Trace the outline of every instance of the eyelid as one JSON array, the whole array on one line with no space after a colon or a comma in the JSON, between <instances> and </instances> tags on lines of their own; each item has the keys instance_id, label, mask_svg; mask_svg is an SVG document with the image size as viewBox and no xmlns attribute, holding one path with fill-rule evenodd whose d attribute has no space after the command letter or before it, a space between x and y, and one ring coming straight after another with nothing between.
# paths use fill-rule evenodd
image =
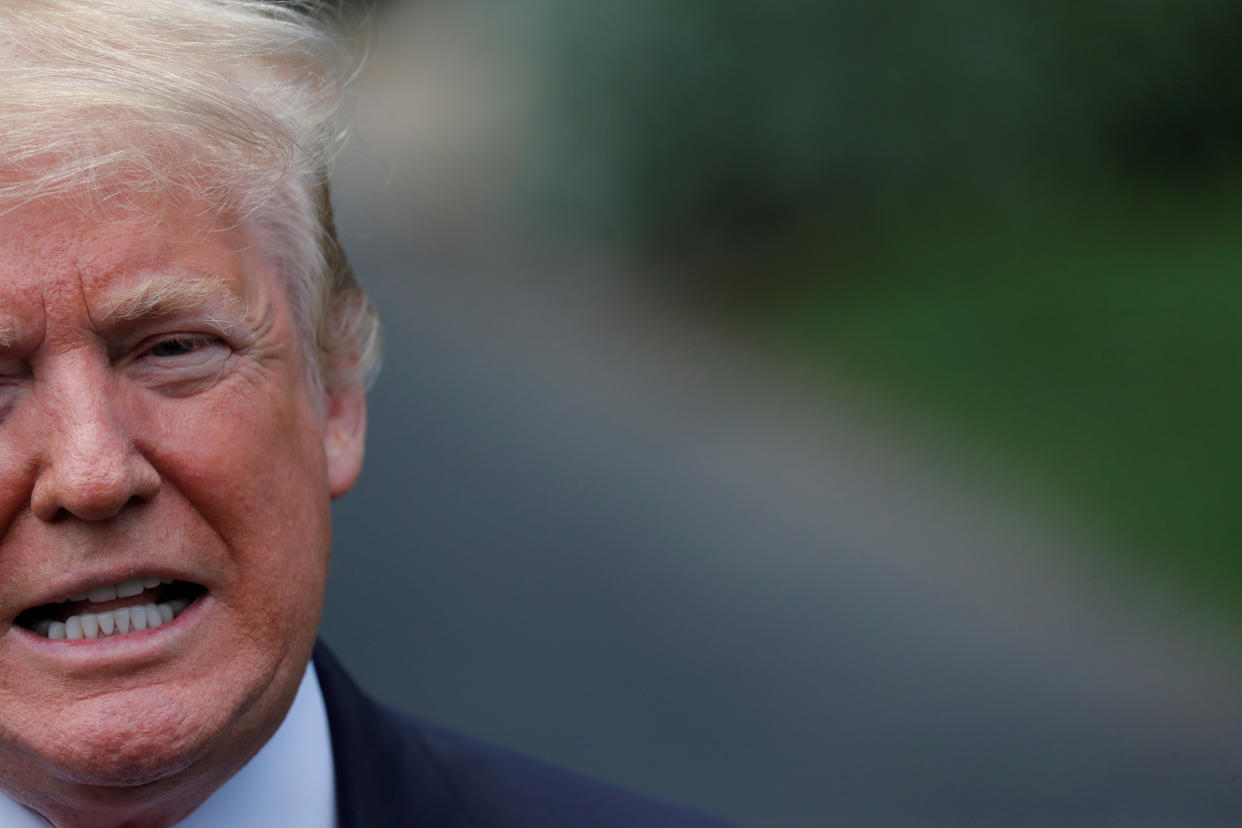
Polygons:
<instances>
[{"instance_id":1,"label":"eyelid","mask_svg":"<svg viewBox=\"0 0 1242 828\"><path fill-rule=\"evenodd\" d=\"M219 335L212 333L195 332L193 333L172 333L155 336L145 341L139 347L136 354L140 357L147 355L152 351L162 345L170 343L179 343L190 347L192 353L204 347L214 345L225 345L224 340Z\"/></svg>"},{"instance_id":2,"label":"eyelid","mask_svg":"<svg viewBox=\"0 0 1242 828\"><path fill-rule=\"evenodd\" d=\"M141 355L150 355L157 349L164 345L171 344L184 345L187 350L187 354L196 352L205 346L219 341L218 337L195 334L172 334L159 337L152 341L142 350Z\"/></svg>"},{"instance_id":3,"label":"eyelid","mask_svg":"<svg viewBox=\"0 0 1242 828\"><path fill-rule=\"evenodd\" d=\"M164 342L174 341L215 342L222 341L221 337L214 333L186 332L184 333L173 333L161 334L151 337L147 341L148 345L155 345Z\"/></svg>"}]
</instances>

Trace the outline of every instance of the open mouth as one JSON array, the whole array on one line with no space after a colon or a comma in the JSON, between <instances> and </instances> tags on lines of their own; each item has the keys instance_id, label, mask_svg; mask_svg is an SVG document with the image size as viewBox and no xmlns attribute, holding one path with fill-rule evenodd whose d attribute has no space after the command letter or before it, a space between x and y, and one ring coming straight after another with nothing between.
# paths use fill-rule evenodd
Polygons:
<instances>
[{"instance_id":1,"label":"open mouth","mask_svg":"<svg viewBox=\"0 0 1242 828\"><path fill-rule=\"evenodd\" d=\"M45 638L71 640L113 637L156 628L172 621L206 591L202 586L188 582L148 577L142 577L114 584L95 587L83 593L67 596L59 601L29 608L15 618L18 625Z\"/></svg>"}]
</instances>

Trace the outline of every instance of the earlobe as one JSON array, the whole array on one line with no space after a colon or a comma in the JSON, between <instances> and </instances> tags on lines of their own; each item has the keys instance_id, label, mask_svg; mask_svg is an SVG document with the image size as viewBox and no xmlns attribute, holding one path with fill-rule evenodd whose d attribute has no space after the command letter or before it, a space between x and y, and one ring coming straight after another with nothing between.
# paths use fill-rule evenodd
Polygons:
<instances>
[{"instance_id":1,"label":"earlobe","mask_svg":"<svg viewBox=\"0 0 1242 828\"><path fill-rule=\"evenodd\" d=\"M360 474L365 450L366 416L365 394L361 383L352 383L327 393L324 427L324 441L329 491L331 498L336 499L350 490Z\"/></svg>"}]
</instances>

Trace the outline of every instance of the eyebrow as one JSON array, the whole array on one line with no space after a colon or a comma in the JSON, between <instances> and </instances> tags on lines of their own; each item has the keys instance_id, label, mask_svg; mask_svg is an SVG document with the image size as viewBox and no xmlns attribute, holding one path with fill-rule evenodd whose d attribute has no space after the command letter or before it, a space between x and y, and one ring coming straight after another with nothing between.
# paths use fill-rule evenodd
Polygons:
<instances>
[{"instance_id":1,"label":"eyebrow","mask_svg":"<svg viewBox=\"0 0 1242 828\"><path fill-rule=\"evenodd\" d=\"M98 323L106 326L127 322L163 318L213 305L210 321L225 330L240 324L246 315L245 303L222 277L212 276L181 278L166 276L153 276L136 285L117 290L109 296L99 316ZM0 337L5 332L0 327Z\"/></svg>"}]
</instances>

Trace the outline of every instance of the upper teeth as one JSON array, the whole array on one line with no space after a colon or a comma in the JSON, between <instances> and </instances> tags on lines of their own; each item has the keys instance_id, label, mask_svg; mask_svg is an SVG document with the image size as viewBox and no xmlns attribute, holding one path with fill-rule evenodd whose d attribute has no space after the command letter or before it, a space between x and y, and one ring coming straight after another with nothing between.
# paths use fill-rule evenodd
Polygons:
<instances>
[{"instance_id":1,"label":"upper teeth","mask_svg":"<svg viewBox=\"0 0 1242 828\"><path fill-rule=\"evenodd\" d=\"M145 589L150 589L162 584L172 584L172 580L153 577L133 578L116 584L94 587L85 592L77 593L69 596L61 601L86 601L97 603L138 595Z\"/></svg>"},{"instance_id":2,"label":"upper teeth","mask_svg":"<svg viewBox=\"0 0 1242 828\"><path fill-rule=\"evenodd\" d=\"M155 628L171 621L188 606L188 602L179 598L157 604L150 601L96 613L79 613L60 621L43 620L34 625L34 631L47 638L64 639L99 638ZM97 586L61 599L60 604L67 601L99 603L141 595L144 591L165 584L172 584L174 580L155 577L140 577L109 585Z\"/></svg>"}]
</instances>

